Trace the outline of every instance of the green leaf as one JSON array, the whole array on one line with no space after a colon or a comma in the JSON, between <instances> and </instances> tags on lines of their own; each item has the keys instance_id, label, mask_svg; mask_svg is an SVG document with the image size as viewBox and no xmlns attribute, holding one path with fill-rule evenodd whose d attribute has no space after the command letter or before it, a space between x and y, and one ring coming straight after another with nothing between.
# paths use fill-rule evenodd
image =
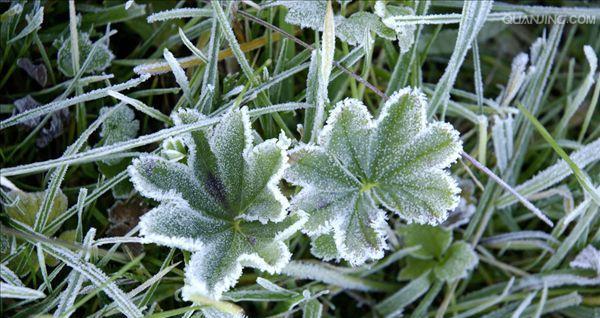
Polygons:
<instances>
[{"instance_id":1,"label":"green leaf","mask_svg":"<svg viewBox=\"0 0 600 318\"><path fill-rule=\"evenodd\" d=\"M411 280L421 276L427 272L432 270L436 266L437 262L435 260L431 260L421 259L409 257L407 259L407 263L405 267L404 266L398 276L398 280Z\"/></svg>"},{"instance_id":2,"label":"green leaf","mask_svg":"<svg viewBox=\"0 0 600 318\"><path fill-rule=\"evenodd\" d=\"M292 208L309 213L309 219L302 230L314 239L323 234L332 234L340 257L355 265L360 265L368 260L381 258L386 247L385 232L387 225L385 212L380 208L379 203L410 222L437 224L446 219L448 210L456 208L459 200L457 184L444 169L457 159L462 148L457 132L448 124L438 122L427 124L425 118L426 102L421 92L407 88L394 93L383 107L378 118L373 120L367 109L360 101L349 99L339 102L331 113L324 128L319 135L317 144L300 145L290 152L291 167L286 171L286 179L296 185L304 187L292 201Z\"/></svg>"},{"instance_id":3,"label":"green leaf","mask_svg":"<svg viewBox=\"0 0 600 318\"><path fill-rule=\"evenodd\" d=\"M189 300L197 295L217 299L241 277L243 267L254 267L272 274L281 270L289 261L291 254L283 240L294 234L306 219L302 212L287 215L288 200L280 193L278 185L287 161L286 149L290 143L283 137L268 140L253 146L248 110L244 107L240 110L231 110L215 127L184 134L183 141L189 150L185 163L170 161L156 155L145 155L133 161L129 171L134 186L142 195L160 201L160 205L143 216L140 221L141 233L146 241L192 251L192 257L186 268L186 285L183 290L184 298ZM175 125L183 125L203 120L204 116L194 110L181 110L174 115Z\"/></svg>"},{"instance_id":4,"label":"green leaf","mask_svg":"<svg viewBox=\"0 0 600 318\"><path fill-rule=\"evenodd\" d=\"M421 248L411 253L412 256L423 259L439 258L443 255L450 245L452 241L452 233L450 230L440 227L435 227L427 225L412 224L402 228L400 231L403 236L405 245L410 247L420 245Z\"/></svg>"},{"instance_id":5,"label":"green leaf","mask_svg":"<svg viewBox=\"0 0 600 318\"><path fill-rule=\"evenodd\" d=\"M443 258L434 269L434 273L437 278L443 281L452 282L460 278L466 277L467 273L475 267L478 262L478 258L473 249L469 244L463 241L457 241L450 246Z\"/></svg>"},{"instance_id":6,"label":"green leaf","mask_svg":"<svg viewBox=\"0 0 600 318\"><path fill-rule=\"evenodd\" d=\"M105 43L98 43L94 56L91 58L91 62L88 67L83 73L89 73L98 72L103 70L110 66L112 59L115 57ZM57 57L59 70L65 75L69 77L75 76L71 59L71 40L68 38L63 40L59 49ZM86 60L92 49L93 44L89 37L89 34L84 32L80 32L78 38L78 43L80 58L81 61Z\"/></svg>"},{"instance_id":7,"label":"green leaf","mask_svg":"<svg viewBox=\"0 0 600 318\"><path fill-rule=\"evenodd\" d=\"M42 204L46 192L44 191L28 193L21 191L11 191L8 195L11 201L15 200L13 205L6 205L5 208L6 213L10 218L32 227L34 226L36 216ZM50 222L65 212L68 206L68 200L67 198L59 188L52 203L48 217L48 222Z\"/></svg>"}]
</instances>

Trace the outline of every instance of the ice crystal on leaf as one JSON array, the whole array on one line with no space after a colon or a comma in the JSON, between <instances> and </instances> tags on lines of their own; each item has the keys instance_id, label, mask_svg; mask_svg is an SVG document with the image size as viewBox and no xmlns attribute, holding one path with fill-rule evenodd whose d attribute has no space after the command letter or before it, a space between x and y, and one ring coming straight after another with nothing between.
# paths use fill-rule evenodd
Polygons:
<instances>
[{"instance_id":1,"label":"ice crystal on leaf","mask_svg":"<svg viewBox=\"0 0 600 318\"><path fill-rule=\"evenodd\" d=\"M331 247L331 238L320 236L331 233L340 257L355 265L359 265L370 259L380 259L386 246L385 233L386 215L380 206L384 207L410 222L438 224L446 219L447 211L455 208L459 201L457 184L444 169L457 159L462 148L457 132L450 124L437 122L427 124L425 112L427 104L421 91L405 88L393 94L383 107L378 118L373 120L366 107L359 100L347 99L337 104L321 133L316 144L307 144L297 147L290 152L291 167L286 171L286 180L303 187L292 203L295 210L302 210L309 214L309 218L302 231L313 238L313 254L328 259L334 258Z\"/></svg>"},{"instance_id":2,"label":"ice crystal on leaf","mask_svg":"<svg viewBox=\"0 0 600 318\"><path fill-rule=\"evenodd\" d=\"M147 241L191 251L193 255L186 269L186 285L183 291L184 298L188 299L196 293L216 299L235 284L242 272L242 267L248 266L272 273L278 272L286 265L292 255L283 241L297 231L306 219L302 212L288 215L286 211L289 203L277 187L287 163L287 149L290 141L283 137L267 140L253 147L250 123L246 107L228 112L214 128L196 131L184 135L183 139L188 149L185 162L170 161L160 156L146 155L135 160L129 168L130 177L136 188L142 195L160 201L160 205L143 216L140 222L142 235ZM181 110L174 115L175 125L189 124L202 119L203 115L193 110Z\"/></svg>"}]
</instances>

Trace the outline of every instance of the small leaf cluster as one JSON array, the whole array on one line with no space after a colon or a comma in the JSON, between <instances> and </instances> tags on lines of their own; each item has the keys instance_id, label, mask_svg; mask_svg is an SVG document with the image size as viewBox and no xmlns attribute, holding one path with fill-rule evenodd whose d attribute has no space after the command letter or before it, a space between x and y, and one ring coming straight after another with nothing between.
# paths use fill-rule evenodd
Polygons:
<instances>
[{"instance_id":1,"label":"small leaf cluster","mask_svg":"<svg viewBox=\"0 0 600 318\"><path fill-rule=\"evenodd\" d=\"M401 280L408 280L415 279L427 273L429 273L439 281L452 282L460 278L465 278L470 270L474 268L478 262L478 258L472 247L466 242L460 240L453 242L453 232L441 227L434 227L427 225L411 224L400 229L400 233L403 237L406 247L421 247L410 253L406 265L401 271L398 278Z\"/></svg>"}]
</instances>

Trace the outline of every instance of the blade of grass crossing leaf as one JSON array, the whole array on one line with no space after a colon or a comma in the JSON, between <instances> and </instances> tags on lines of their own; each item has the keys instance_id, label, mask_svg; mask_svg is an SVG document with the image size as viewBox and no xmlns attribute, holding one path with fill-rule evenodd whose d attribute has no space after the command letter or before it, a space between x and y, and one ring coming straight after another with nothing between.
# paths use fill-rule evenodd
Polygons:
<instances>
[{"instance_id":1,"label":"blade of grass crossing leaf","mask_svg":"<svg viewBox=\"0 0 600 318\"><path fill-rule=\"evenodd\" d=\"M318 262L291 261L282 271L283 274L300 279L309 279L318 281L352 290L371 291L388 291L395 290L396 286L397 285L384 282L375 281L349 275L347 275L326 266Z\"/></svg>"},{"instance_id":2,"label":"blade of grass crossing leaf","mask_svg":"<svg viewBox=\"0 0 600 318\"><path fill-rule=\"evenodd\" d=\"M160 282L161 281L155 281L146 292L143 297L140 301L139 306L142 307L146 306L150 301L152 297L156 291ZM168 265L171 261L174 255L175 249L171 248L168 255L167 256L163 262L161 266L161 272L167 269L171 269L173 267L168 266Z\"/></svg>"},{"instance_id":3,"label":"blade of grass crossing leaf","mask_svg":"<svg viewBox=\"0 0 600 318\"><path fill-rule=\"evenodd\" d=\"M399 89L407 85L411 69L410 66L414 63L417 56L418 46L423 27L422 25L418 25L415 31L413 45L407 53L401 53L395 65L385 93L389 96ZM419 0L415 2L415 14L421 16L426 14L431 3L431 0Z\"/></svg>"},{"instance_id":4,"label":"blade of grass crossing leaf","mask_svg":"<svg viewBox=\"0 0 600 318\"><path fill-rule=\"evenodd\" d=\"M514 189L526 197L532 196L540 192L553 186L572 174L573 170L569 166L564 160L560 160L551 166L536 174L534 177L515 187ZM596 139L578 150L570 154L571 160L576 163L578 167L583 168L600 160L600 139ZM509 194L503 194L496 202L498 206L502 208L510 205L518 201Z\"/></svg>"},{"instance_id":5,"label":"blade of grass crossing leaf","mask_svg":"<svg viewBox=\"0 0 600 318\"><path fill-rule=\"evenodd\" d=\"M563 138L568 125L568 123L584 100L594 83L594 77L597 73L596 72L598 64L598 59L596 54L591 46L587 45L584 48L584 52L590 68L588 73L583 82L577 90L575 95L571 101L569 102L564 114L561 118L555 131L555 135L557 139ZM594 107L591 103L589 107Z\"/></svg>"},{"instance_id":6,"label":"blade of grass crossing leaf","mask_svg":"<svg viewBox=\"0 0 600 318\"><path fill-rule=\"evenodd\" d=\"M191 306L170 310L165 311L158 313L153 314L149 316L147 317L149 318L165 318L182 315L183 314L200 310L206 306L202 306L194 305L196 306Z\"/></svg>"},{"instance_id":7,"label":"blade of grass crossing leaf","mask_svg":"<svg viewBox=\"0 0 600 318\"><path fill-rule=\"evenodd\" d=\"M510 294L510 292L515 280L513 276L509 281L503 291L499 296L490 296L489 300L477 306L458 315L454 316L456 318L465 318L473 316L482 312L489 308L490 308L504 301L506 297Z\"/></svg>"},{"instance_id":8,"label":"blade of grass crossing leaf","mask_svg":"<svg viewBox=\"0 0 600 318\"><path fill-rule=\"evenodd\" d=\"M0 264L0 278L9 284L15 286L20 287L24 287L24 285L18 276L4 264Z\"/></svg>"},{"instance_id":9,"label":"blade of grass crossing leaf","mask_svg":"<svg viewBox=\"0 0 600 318\"><path fill-rule=\"evenodd\" d=\"M226 16L223 10L219 1L211 1L211 4L214 11L220 27L222 32L229 44L231 49L239 64L243 72L250 82L254 84L256 83L253 70L245 57L233 32Z\"/></svg>"},{"instance_id":10,"label":"blade of grass crossing leaf","mask_svg":"<svg viewBox=\"0 0 600 318\"><path fill-rule=\"evenodd\" d=\"M542 50L535 64L534 72L528 76L527 83L523 85L524 94L520 101L525 105L532 114L537 115L544 95L556 53L561 37L564 28L564 24L554 24L551 29L547 40L542 42ZM526 119L521 112L515 118L514 126L516 134L515 143L515 154L509 164L507 171L509 175L509 182L514 183L517 178L530 142L533 127Z\"/></svg>"},{"instance_id":11,"label":"blade of grass crossing leaf","mask_svg":"<svg viewBox=\"0 0 600 318\"><path fill-rule=\"evenodd\" d=\"M82 241L83 239L83 212L88 190L87 188L81 188L79 192L76 205L77 215L76 239L78 241Z\"/></svg>"},{"instance_id":12,"label":"blade of grass crossing leaf","mask_svg":"<svg viewBox=\"0 0 600 318\"><path fill-rule=\"evenodd\" d=\"M178 9L166 10L151 14L147 18L147 22L150 23L161 21L164 21L172 19L190 18L197 17L212 17L212 11L208 9L198 8L176 8Z\"/></svg>"},{"instance_id":13,"label":"blade of grass crossing leaf","mask_svg":"<svg viewBox=\"0 0 600 318\"><path fill-rule=\"evenodd\" d=\"M56 159L49 160L10 168L0 169L0 171L5 177L10 176L33 173L50 169L59 166L92 161L134 148L150 144L170 137L204 128L215 124L220 121L220 117L211 117L192 124L182 125L166 129L130 140L92 149L82 153L78 153ZM259 115L269 114L281 111L288 111L300 109L300 106L305 106L306 104L291 103L292 107L286 106L282 109L282 105L276 105L250 110L249 117L255 117Z\"/></svg>"},{"instance_id":14,"label":"blade of grass crossing leaf","mask_svg":"<svg viewBox=\"0 0 600 318\"><path fill-rule=\"evenodd\" d=\"M544 285L539 303L538 304L536 311L533 315L532 318L540 318L543 312L544 307L546 303L548 294L548 287L545 285Z\"/></svg>"},{"instance_id":15,"label":"blade of grass crossing leaf","mask_svg":"<svg viewBox=\"0 0 600 318\"><path fill-rule=\"evenodd\" d=\"M53 172L43 201L39 211L36 215L34 226L34 231L41 231L46 226L47 220L55 198L57 194L60 190L60 186L63 180L69 165L63 165ZM100 116L96 121L89 126L73 144L68 147L63 156L68 156L77 153L84 145L93 132L97 129L111 113L119 107L114 107L114 108L105 113L104 116Z\"/></svg>"},{"instance_id":16,"label":"blade of grass crossing leaf","mask_svg":"<svg viewBox=\"0 0 600 318\"><path fill-rule=\"evenodd\" d=\"M17 35L8 41L7 43L10 44L24 38L30 34L38 30L41 26L43 22L44 16L44 6L38 8L31 18L28 18L28 23L24 29Z\"/></svg>"},{"instance_id":17,"label":"blade of grass crossing leaf","mask_svg":"<svg viewBox=\"0 0 600 318\"><path fill-rule=\"evenodd\" d=\"M56 246L54 242L48 238L34 231L30 228L24 226L23 228L29 236L22 237L33 243L37 243L36 238L41 243L45 251L61 261L74 270L80 273L98 287L111 298L119 304L118 308L123 314L129 318L134 317L143 317L141 311L137 308L123 291L102 271L97 267L90 263L85 261L77 254L69 250L62 247ZM130 266L136 263L130 262ZM137 263L142 258L138 258Z\"/></svg>"},{"instance_id":18,"label":"blade of grass crossing leaf","mask_svg":"<svg viewBox=\"0 0 600 318\"><path fill-rule=\"evenodd\" d=\"M221 6L220 2L216 1L212 1L211 3L221 30L231 49L233 54L234 55L244 74L253 87L257 87L260 83L256 78L253 70L245 56L237 40L229 22ZM272 118L285 133L289 136L293 136L293 133L289 129L279 114L272 114ZM259 93L257 102L262 106L267 106L272 105L265 92Z\"/></svg>"},{"instance_id":19,"label":"blade of grass crossing leaf","mask_svg":"<svg viewBox=\"0 0 600 318\"><path fill-rule=\"evenodd\" d=\"M538 131L543 138L549 143L556 153L569 165L581 186L597 205L600 205L600 195L591 182L589 178L571 158L566 153L556 142L554 139L538 120L521 104L517 102L517 106Z\"/></svg>"},{"instance_id":20,"label":"blade of grass crossing leaf","mask_svg":"<svg viewBox=\"0 0 600 318\"><path fill-rule=\"evenodd\" d=\"M469 155L463 151L462 157L466 159L476 166L478 169L482 171L502 187L510 192L514 196L527 208L531 211L539 218L543 221L550 226L553 226L553 222L541 211L525 198L504 181L485 166L481 165L479 162Z\"/></svg>"},{"instance_id":21,"label":"blade of grass crossing leaf","mask_svg":"<svg viewBox=\"0 0 600 318\"><path fill-rule=\"evenodd\" d=\"M531 303L533 299L536 295L538 291L534 291L534 292L529 293L526 298L522 301L512 315L511 318L520 318L523 312Z\"/></svg>"},{"instance_id":22,"label":"blade of grass crossing leaf","mask_svg":"<svg viewBox=\"0 0 600 318\"><path fill-rule=\"evenodd\" d=\"M210 113L213 109L213 96L218 90L218 70L219 52L221 40L221 28L219 27L219 23L217 19L213 19L211 29L211 34L208 47L208 51L209 55L202 83L201 94L197 104L194 106L202 113Z\"/></svg>"},{"instance_id":23,"label":"blade of grass crossing leaf","mask_svg":"<svg viewBox=\"0 0 600 318\"><path fill-rule=\"evenodd\" d=\"M108 277L98 269L104 275L103 280L96 281L88 276L86 271L79 271L97 287L95 289L80 299L78 302L71 306L68 312L73 312L92 298L101 291L105 293L118 304L117 309L127 317L143 317L142 312L122 290L118 288L114 281L125 273L134 266L137 265L144 256L144 254L142 254L137 257L126 264L110 277ZM85 264L93 266L90 262ZM118 299L113 297L119 297Z\"/></svg>"},{"instance_id":24,"label":"blade of grass crossing leaf","mask_svg":"<svg viewBox=\"0 0 600 318\"><path fill-rule=\"evenodd\" d=\"M52 293L53 290L50 279L48 277L44 252L42 247L39 243L35 245L37 259L40 271L44 282L49 292Z\"/></svg>"}]
</instances>

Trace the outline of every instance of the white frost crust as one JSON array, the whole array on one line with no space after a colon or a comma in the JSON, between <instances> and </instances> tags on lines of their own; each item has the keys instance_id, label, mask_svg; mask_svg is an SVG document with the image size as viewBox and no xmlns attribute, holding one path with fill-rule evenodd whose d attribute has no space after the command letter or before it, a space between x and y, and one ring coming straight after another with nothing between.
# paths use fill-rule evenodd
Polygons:
<instances>
[{"instance_id":1,"label":"white frost crust","mask_svg":"<svg viewBox=\"0 0 600 318\"><path fill-rule=\"evenodd\" d=\"M302 200L306 200L319 194L323 194L323 191L311 186L307 186L302 189L299 193L292 198L292 209L307 216L307 223L310 219L310 215L298 207ZM333 223L330 221L319 222L315 228L309 230L305 227L301 228L301 232L311 237L330 233L334 228ZM330 192L337 197L344 197L352 195L350 191L345 192ZM334 205L336 206L340 204Z\"/></svg>"}]
</instances>

